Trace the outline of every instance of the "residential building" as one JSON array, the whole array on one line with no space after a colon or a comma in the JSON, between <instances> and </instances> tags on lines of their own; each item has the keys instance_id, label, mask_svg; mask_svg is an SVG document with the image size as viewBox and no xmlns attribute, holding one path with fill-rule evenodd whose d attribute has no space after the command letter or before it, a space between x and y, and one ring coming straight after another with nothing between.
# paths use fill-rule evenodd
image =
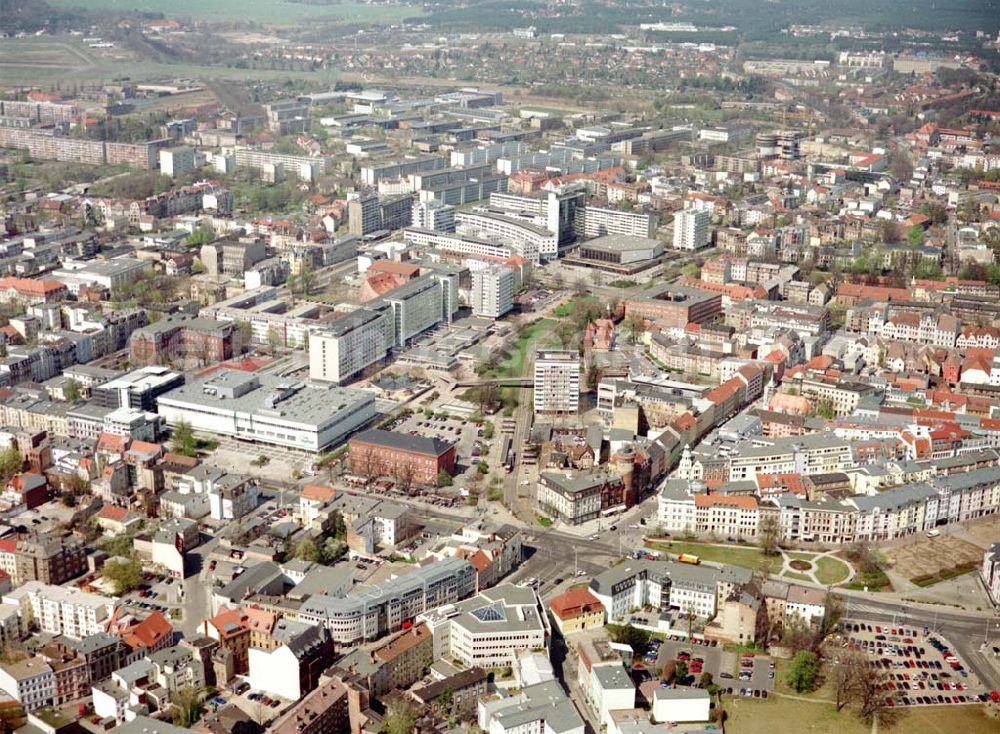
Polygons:
<instances>
[{"instance_id":1,"label":"residential building","mask_svg":"<svg viewBox=\"0 0 1000 734\"><path fill-rule=\"evenodd\" d=\"M605 610L599 600L586 588L577 587L552 598L548 604L554 621L560 632L564 635L603 627L605 620Z\"/></svg>"},{"instance_id":2,"label":"residential building","mask_svg":"<svg viewBox=\"0 0 1000 734\"><path fill-rule=\"evenodd\" d=\"M352 730L349 708L349 690L340 680L332 679L322 683L319 687L303 696L268 727L271 734L341 734Z\"/></svg>"},{"instance_id":3,"label":"residential building","mask_svg":"<svg viewBox=\"0 0 1000 734\"><path fill-rule=\"evenodd\" d=\"M539 476L536 494L536 503L540 512L571 525L578 525L599 518L603 511L631 507L635 501L634 493L630 491L619 474L605 471L543 471Z\"/></svg>"},{"instance_id":4,"label":"residential building","mask_svg":"<svg viewBox=\"0 0 1000 734\"><path fill-rule=\"evenodd\" d=\"M9 572L15 585L36 581L56 586L61 585L85 573L87 569L86 548L82 541L72 536L53 537L45 535L33 535L18 538L13 549L9 551L0 549L1 567ZM9 556L9 560L2 557Z\"/></svg>"},{"instance_id":5,"label":"residential building","mask_svg":"<svg viewBox=\"0 0 1000 734\"><path fill-rule=\"evenodd\" d=\"M535 413L576 413L579 405L580 383L580 360L576 351L560 350L540 350L535 353L534 372L533 404Z\"/></svg>"},{"instance_id":6,"label":"residential building","mask_svg":"<svg viewBox=\"0 0 1000 734\"><path fill-rule=\"evenodd\" d=\"M498 319L514 308L514 292L516 276L514 270L506 266L495 265L485 268L477 269L472 272L472 315Z\"/></svg>"},{"instance_id":7,"label":"residential building","mask_svg":"<svg viewBox=\"0 0 1000 734\"><path fill-rule=\"evenodd\" d=\"M167 148L159 150L159 163L160 173L167 176L174 177L188 173L194 170L195 166L195 153L193 149L188 147L176 147L174 148Z\"/></svg>"},{"instance_id":8,"label":"residential building","mask_svg":"<svg viewBox=\"0 0 1000 734\"><path fill-rule=\"evenodd\" d=\"M982 565L980 569L980 577L994 606L1000 606L1000 543L995 543L985 550Z\"/></svg>"},{"instance_id":9,"label":"residential building","mask_svg":"<svg viewBox=\"0 0 1000 734\"><path fill-rule=\"evenodd\" d=\"M62 635L74 639L81 639L104 631L114 611L116 600L102 595L86 592L76 587L50 585L34 579L3 595L3 603L17 605L25 625L35 626L42 632L54 635Z\"/></svg>"},{"instance_id":10,"label":"residential building","mask_svg":"<svg viewBox=\"0 0 1000 734\"><path fill-rule=\"evenodd\" d=\"M277 646L272 649L264 649L251 646L248 652L249 666L249 682L253 688L293 701L298 700L318 685L320 676L333 661L333 644L328 631L324 626L281 619L274 624L271 634Z\"/></svg>"},{"instance_id":11,"label":"residential building","mask_svg":"<svg viewBox=\"0 0 1000 734\"><path fill-rule=\"evenodd\" d=\"M685 209L675 213L673 236L673 249L692 251L699 250L709 244L709 227L710 213L705 210Z\"/></svg>"},{"instance_id":12,"label":"residential building","mask_svg":"<svg viewBox=\"0 0 1000 734\"><path fill-rule=\"evenodd\" d=\"M55 685L53 669L42 657L32 656L16 661L0 663L0 689L17 701L25 710L30 712L52 705L55 693Z\"/></svg>"}]
</instances>

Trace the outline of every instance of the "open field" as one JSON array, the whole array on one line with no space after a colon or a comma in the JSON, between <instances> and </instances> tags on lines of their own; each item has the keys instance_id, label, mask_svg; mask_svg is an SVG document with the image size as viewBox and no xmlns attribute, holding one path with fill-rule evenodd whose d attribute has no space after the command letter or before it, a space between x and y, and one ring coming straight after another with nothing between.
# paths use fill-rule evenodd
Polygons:
<instances>
[{"instance_id":1,"label":"open field","mask_svg":"<svg viewBox=\"0 0 1000 734\"><path fill-rule=\"evenodd\" d=\"M371 5L355 2L320 5L290 2L283 0L175 0L167 6L160 0L51 0L50 5L57 8L84 7L89 10L113 10L164 13L167 18L206 20L224 20L228 18L239 18L245 20L286 25L305 20L339 20L345 23L395 22L404 18L422 15L422 10L414 7Z\"/></svg>"},{"instance_id":2,"label":"open field","mask_svg":"<svg viewBox=\"0 0 1000 734\"><path fill-rule=\"evenodd\" d=\"M696 555L703 561L726 563L755 570L762 570L775 574L781 567L781 556L768 557L760 549L749 547L726 547L688 542L654 542L645 544L647 548L676 555L681 554L691 554Z\"/></svg>"},{"instance_id":3,"label":"open field","mask_svg":"<svg viewBox=\"0 0 1000 734\"><path fill-rule=\"evenodd\" d=\"M724 703L727 714L726 727L727 734L771 734L788 730L788 722L795 721L795 731L813 734L869 734L871 727L864 725L848 708L838 713L832 703L796 700L773 695L767 701L727 698ZM918 707L910 709L892 732L919 732L929 734L949 734L956 731L965 734L989 734L997 731L998 723L987 716L982 705L940 707Z\"/></svg>"},{"instance_id":4,"label":"open field","mask_svg":"<svg viewBox=\"0 0 1000 734\"><path fill-rule=\"evenodd\" d=\"M766 700L727 697L723 702L727 714L726 727L727 734L771 734L788 731L789 722L795 722L794 731L812 734L869 734L871 729L848 712L837 713L833 704L789 699L773 695Z\"/></svg>"},{"instance_id":5,"label":"open field","mask_svg":"<svg viewBox=\"0 0 1000 734\"><path fill-rule=\"evenodd\" d=\"M94 66L94 60L85 52L77 41L69 40L65 42L37 39L6 39L0 42L0 81L7 79L28 79L45 80L51 78L58 78L84 71Z\"/></svg>"},{"instance_id":6,"label":"open field","mask_svg":"<svg viewBox=\"0 0 1000 734\"><path fill-rule=\"evenodd\" d=\"M0 39L0 82L18 82L39 84L44 87L47 83L101 80L106 81L126 77L135 81L185 78L205 80L215 79L233 81L291 79L305 79L332 84L339 76L335 69L322 69L315 71L293 71L256 69L252 70L186 63L169 64L133 58L133 52L127 49L96 50L88 48L77 37L58 38Z\"/></svg>"}]
</instances>

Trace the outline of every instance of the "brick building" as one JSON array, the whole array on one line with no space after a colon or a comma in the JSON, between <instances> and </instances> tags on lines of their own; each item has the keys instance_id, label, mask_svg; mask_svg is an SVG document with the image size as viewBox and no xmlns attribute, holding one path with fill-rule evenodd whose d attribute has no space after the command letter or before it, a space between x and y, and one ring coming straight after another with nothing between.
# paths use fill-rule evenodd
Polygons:
<instances>
[{"instance_id":1,"label":"brick building","mask_svg":"<svg viewBox=\"0 0 1000 734\"><path fill-rule=\"evenodd\" d=\"M722 295L699 289L668 284L652 290L644 292L642 296L629 299L625 303L626 316L634 313L646 320L654 322L662 328L682 329L689 323L704 323L709 322L722 312Z\"/></svg>"},{"instance_id":2,"label":"brick building","mask_svg":"<svg viewBox=\"0 0 1000 734\"><path fill-rule=\"evenodd\" d=\"M156 322L133 332L129 342L130 359L133 363L146 366L162 364L172 359L194 358L205 365L221 362L232 358L238 326L234 323L199 318L185 319L172 319L168 318Z\"/></svg>"},{"instance_id":3,"label":"brick building","mask_svg":"<svg viewBox=\"0 0 1000 734\"><path fill-rule=\"evenodd\" d=\"M391 476L398 479L407 478L415 484L428 485L436 484L439 471L444 470L450 475L454 473L456 458L456 446L437 439L375 429L361 432L349 440L349 465L352 473L364 476Z\"/></svg>"}]
</instances>

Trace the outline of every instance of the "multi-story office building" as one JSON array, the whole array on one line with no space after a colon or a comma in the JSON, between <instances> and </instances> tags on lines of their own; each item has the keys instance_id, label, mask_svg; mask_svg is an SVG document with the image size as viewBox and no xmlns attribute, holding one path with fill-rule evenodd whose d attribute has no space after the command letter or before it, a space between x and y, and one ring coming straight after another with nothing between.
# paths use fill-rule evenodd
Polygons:
<instances>
[{"instance_id":1,"label":"multi-story office building","mask_svg":"<svg viewBox=\"0 0 1000 734\"><path fill-rule=\"evenodd\" d=\"M558 254L558 234L545 227L533 224L529 221L483 209L474 209L457 212L456 217L457 233L498 240L509 245L518 254L533 263L556 258Z\"/></svg>"},{"instance_id":2,"label":"multi-story office building","mask_svg":"<svg viewBox=\"0 0 1000 734\"><path fill-rule=\"evenodd\" d=\"M623 235L655 239L658 224L655 215L589 206L581 206L576 211L574 225L577 237L588 239L610 235Z\"/></svg>"},{"instance_id":3,"label":"multi-story office building","mask_svg":"<svg viewBox=\"0 0 1000 734\"><path fill-rule=\"evenodd\" d=\"M365 640L372 640L401 628L403 624L428 610L459 601L471 595L475 589L475 568L465 559L447 558L425 566L416 568L409 573L378 586L342 597L337 597L319 594L311 596L299 609L297 615L300 621L326 626L337 646L349 646Z\"/></svg>"},{"instance_id":4,"label":"multi-story office building","mask_svg":"<svg viewBox=\"0 0 1000 734\"><path fill-rule=\"evenodd\" d=\"M394 344L392 316L390 309L384 306L376 309L363 308L337 320L324 330L313 333L310 337L309 347L311 379L342 384L385 358Z\"/></svg>"},{"instance_id":5,"label":"multi-story office building","mask_svg":"<svg viewBox=\"0 0 1000 734\"><path fill-rule=\"evenodd\" d=\"M535 413L574 413L578 411L580 387L580 360L576 351L568 350L540 350L535 353L534 376L534 388L533 392Z\"/></svg>"},{"instance_id":6,"label":"multi-story office building","mask_svg":"<svg viewBox=\"0 0 1000 734\"><path fill-rule=\"evenodd\" d=\"M173 359L194 358L204 366L221 362L233 357L233 345L237 330L236 323L197 318L185 319L166 318L132 332L129 342L129 353L132 363L140 365L158 365Z\"/></svg>"},{"instance_id":7,"label":"multi-story office building","mask_svg":"<svg viewBox=\"0 0 1000 734\"><path fill-rule=\"evenodd\" d=\"M514 294L515 274L513 269L503 266L492 266L472 271L472 315L498 319L511 310L514 304L513 298Z\"/></svg>"},{"instance_id":8,"label":"multi-story office building","mask_svg":"<svg viewBox=\"0 0 1000 734\"><path fill-rule=\"evenodd\" d=\"M310 334L310 374L312 379L341 383L359 374L365 369L385 358L391 350L404 348L413 338L443 321L449 322L458 308L458 273L443 267L436 268L387 293L354 312L328 323Z\"/></svg>"},{"instance_id":9,"label":"multi-story office building","mask_svg":"<svg viewBox=\"0 0 1000 734\"><path fill-rule=\"evenodd\" d=\"M273 102L265 106L265 110L269 129L279 135L286 135L304 132L309 128L309 114L307 106L297 101Z\"/></svg>"},{"instance_id":10,"label":"multi-story office building","mask_svg":"<svg viewBox=\"0 0 1000 734\"><path fill-rule=\"evenodd\" d=\"M556 240L557 251L541 253L546 257L555 257L559 249L564 249L576 239L577 234L575 227L577 211L583 208L585 203L586 189L583 184L577 183L562 186L554 190L527 194L503 193L490 194L490 209L498 210L507 216L524 219L557 235Z\"/></svg>"},{"instance_id":11,"label":"multi-story office building","mask_svg":"<svg viewBox=\"0 0 1000 734\"><path fill-rule=\"evenodd\" d=\"M642 296L627 300L625 306L627 315L634 313L657 324L662 328L684 329L688 323L706 323L722 312L722 302L720 294L693 288L667 284L645 292Z\"/></svg>"},{"instance_id":12,"label":"multi-story office building","mask_svg":"<svg viewBox=\"0 0 1000 734\"><path fill-rule=\"evenodd\" d=\"M674 221L673 244L674 249L694 251L705 247L709 242L709 228L710 212L703 210L684 209L676 213Z\"/></svg>"},{"instance_id":13,"label":"multi-story office building","mask_svg":"<svg viewBox=\"0 0 1000 734\"><path fill-rule=\"evenodd\" d=\"M550 633L547 617L533 589L504 584L487 590L464 602L452 603L425 613L419 617L432 631L434 659L450 656L460 663L463 668L478 666L486 668L513 666L519 653L537 649L547 649Z\"/></svg>"},{"instance_id":14,"label":"multi-story office building","mask_svg":"<svg viewBox=\"0 0 1000 734\"><path fill-rule=\"evenodd\" d=\"M406 477L415 484L436 485L440 471L452 474L455 468L456 455L455 446L438 439L374 429L362 432L352 437L349 443L349 463L352 472L361 476L391 476L399 478Z\"/></svg>"},{"instance_id":15,"label":"multi-story office building","mask_svg":"<svg viewBox=\"0 0 1000 734\"><path fill-rule=\"evenodd\" d=\"M725 600L734 589L751 580L752 575L749 570L731 566L719 568L668 561L637 560L623 563L599 574L590 582L590 590L603 606L610 622L625 617L634 609L649 606L661 611L676 609L683 613L693 613L697 618L710 619L714 617L720 603Z\"/></svg>"},{"instance_id":16,"label":"multi-story office building","mask_svg":"<svg viewBox=\"0 0 1000 734\"><path fill-rule=\"evenodd\" d=\"M506 260L518 253L513 247L505 243L483 237L478 237L467 234L452 234L411 227L404 230L404 241L408 244L419 248L435 250L448 255L461 256L465 255Z\"/></svg>"}]
</instances>

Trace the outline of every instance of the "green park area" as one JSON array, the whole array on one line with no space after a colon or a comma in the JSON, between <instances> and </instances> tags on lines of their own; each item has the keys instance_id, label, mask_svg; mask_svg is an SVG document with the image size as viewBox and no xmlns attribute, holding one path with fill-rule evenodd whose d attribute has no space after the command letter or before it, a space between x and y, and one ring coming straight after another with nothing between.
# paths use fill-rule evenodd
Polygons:
<instances>
[{"instance_id":1,"label":"green park area","mask_svg":"<svg viewBox=\"0 0 1000 734\"><path fill-rule=\"evenodd\" d=\"M775 573L781 568L781 556L766 556L761 549L753 547L727 546L714 545L691 542L654 542L645 544L647 548L674 555L687 554L697 555L703 561L726 563L754 570Z\"/></svg>"}]
</instances>

